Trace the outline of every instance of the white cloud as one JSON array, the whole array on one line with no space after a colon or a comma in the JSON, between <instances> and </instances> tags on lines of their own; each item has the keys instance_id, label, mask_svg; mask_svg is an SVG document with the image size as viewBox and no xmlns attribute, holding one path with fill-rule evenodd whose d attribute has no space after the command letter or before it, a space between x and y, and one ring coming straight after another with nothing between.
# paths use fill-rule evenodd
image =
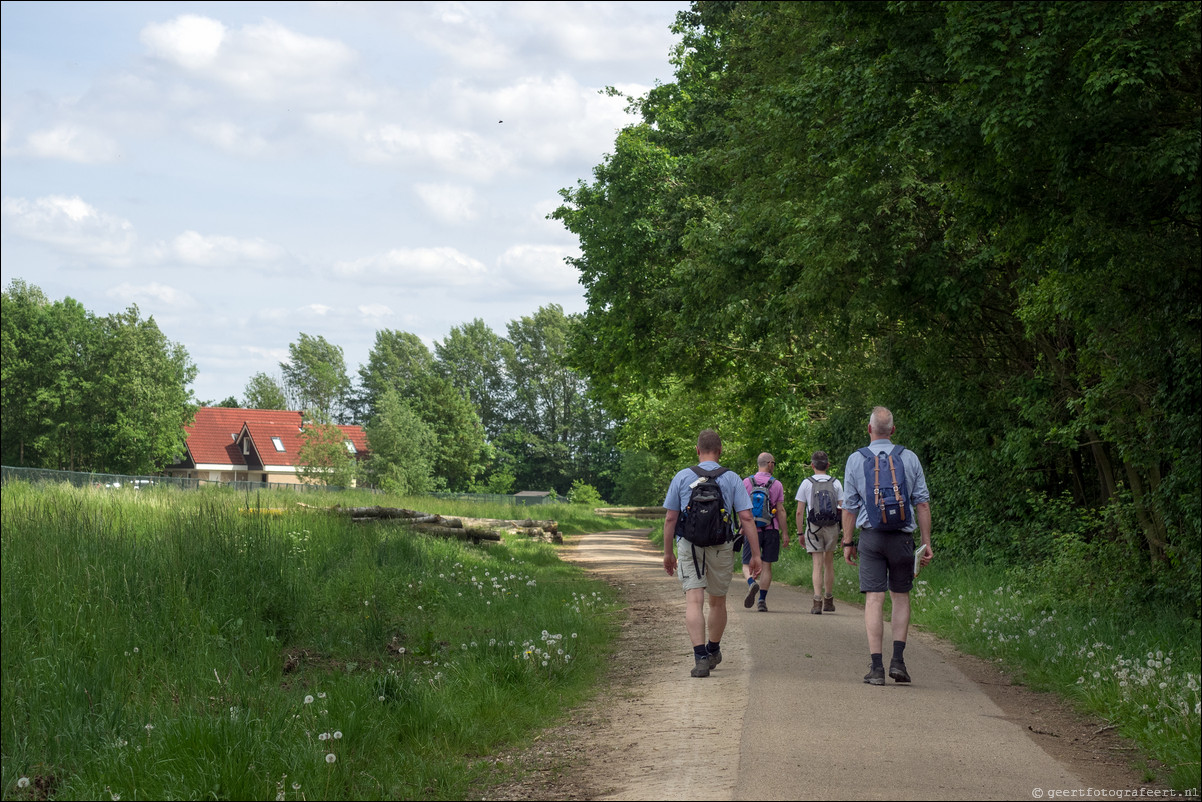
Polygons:
<instances>
[{"instance_id":1,"label":"white cloud","mask_svg":"<svg viewBox=\"0 0 1202 802\"><path fill-rule=\"evenodd\" d=\"M169 286L153 282L152 283L139 285L128 283L123 283L113 287L106 291L105 296L127 303L136 303L141 305L164 306L176 308L195 306L194 299L188 294Z\"/></svg>"},{"instance_id":2,"label":"white cloud","mask_svg":"<svg viewBox=\"0 0 1202 802\"><path fill-rule=\"evenodd\" d=\"M257 24L249 24L237 29L229 29L217 20L195 15L183 15L165 23L150 23L142 29L141 39L151 54L179 67L188 73L226 85L248 98L268 100L285 97L318 99L335 93L340 78L356 59L355 51L339 41L297 33L269 19Z\"/></svg>"},{"instance_id":3,"label":"white cloud","mask_svg":"<svg viewBox=\"0 0 1202 802\"><path fill-rule=\"evenodd\" d=\"M86 164L111 162L119 156L119 148L115 142L100 132L72 124L65 124L31 133L27 139L29 152L38 157L63 160Z\"/></svg>"},{"instance_id":4,"label":"white cloud","mask_svg":"<svg viewBox=\"0 0 1202 802\"><path fill-rule=\"evenodd\" d=\"M303 314L311 314L321 316L325 316L332 311L332 307L322 304L311 304L300 307L299 311Z\"/></svg>"},{"instance_id":5,"label":"white cloud","mask_svg":"<svg viewBox=\"0 0 1202 802\"><path fill-rule=\"evenodd\" d=\"M226 27L219 21L196 15L183 15L169 22L148 24L141 32L141 40L153 54L189 70L198 70L211 66L215 61L226 34Z\"/></svg>"},{"instance_id":6,"label":"white cloud","mask_svg":"<svg viewBox=\"0 0 1202 802\"><path fill-rule=\"evenodd\" d=\"M206 236L189 229L158 248L156 254L157 258L174 260L197 266L230 266L252 262L260 263L273 261L282 257L285 252L278 246L259 238L243 239L219 235Z\"/></svg>"},{"instance_id":7,"label":"white cloud","mask_svg":"<svg viewBox=\"0 0 1202 802\"><path fill-rule=\"evenodd\" d=\"M414 189L427 207L436 218L445 223L455 224L473 221L477 218L476 204L477 200L475 191L471 187L449 184L417 184Z\"/></svg>"},{"instance_id":8,"label":"white cloud","mask_svg":"<svg viewBox=\"0 0 1202 802\"><path fill-rule=\"evenodd\" d=\"M392 309L385 304L374 304L360 305L358 308L359 314L366 318L380 318L391 317L394 313Z\"/></svg>"},{"instance_id":9,"label":"white cloud","mask_svg":"<svg viewBox=\"0 0 1202 802\"><path fill-rule=\"evenodd\" d=\"M217 120L208 120L204 121L195 121L185 126L198 139L208 142L229 153L244 157L252 157L261 155L269 151L270 143L261 135L233 122Z\"/></svg>"},{"instance_id":10,"label":"white cloud","mask_svg":"<svg viewBox=\"0 0 1202 802\"><path fill-rule=\"evenodd\" d=\"M133 225L127 220L100 212L77 196L56 196L43 197L32 201L21 198L4 198L0 205L4 220L12 232L28 239L46 243L71 253L113 260L129 257L136 243L136 236Z\"/></svg>"},{"instance_id":11,"label":"white cloud","mask_svg":"<svg viewBox=\"0 0 1202 802\"><path fill-rule=\"evenodd\" d=\"M519 288L550 293L580 293L579 272L564 262L565 257L578 255L579 250L556 246L519 244L508 248L498 259L498 266L508 282Z\"/></svg>"},{"instance_id":12,"label":"white cloud","mask_svg":"<svg viewBox=\"0 0 1202 802\"><path fill-rule=\"evenodd\" d=\"M436 287L442 285L461 287L473 285L487 278L488 270L482 263L451 247L396 249L380 254L356 260L340 262L334 266L334 273L343 278L372 283L397 284L412 288Z\"/></svg>"}]
</instances>

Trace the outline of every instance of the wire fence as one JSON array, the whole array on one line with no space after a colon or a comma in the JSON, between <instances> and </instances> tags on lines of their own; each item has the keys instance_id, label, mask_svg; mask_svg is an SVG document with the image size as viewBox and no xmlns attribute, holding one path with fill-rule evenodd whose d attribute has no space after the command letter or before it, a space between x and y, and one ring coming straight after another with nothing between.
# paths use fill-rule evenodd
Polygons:
<instances>
[{"instance_id":1,"label":"wire fence","mask_svg":"<svg viewBox=\"0 0 1202 802\"><path fill-rule=\"evenodd\" d=\"M0 466L0 482L23 481L34 483L65 483L80 487L92 487L114 489L143 489L154 486L167 486L188 489L194 489L204 486L230 487L240 490L288 489L302 492L323 491L342 491L342 487L306 484L236 481L223 481L193 478L185 478L156 475L129 475L30 468L11 466Z\"/></svg>"},{"instance_id":2,"label":"wire fence","mask_svg":"<svg viewBox=\"0 0 1202 802\"><path fill-rule=\"evenodd\" d=\"M280 489L302 492L342 491L347 488L314 484L282 483L243 481L225 481L152 475L142 476L29 468L13 466L0 466L0 482L23 481L31 483L65 483L80 487L139 490L155 486L168 486L186 489L195 489L205 486L229 487L241 491ZM521 506L565 502L564 498L553 495L542 497L518 497L514 495L476 493L433 492L425 495L441 498L516 505ZM360 487L355 489L376 493L381 492L372 488Z\"/></svg>"}]
</instances>

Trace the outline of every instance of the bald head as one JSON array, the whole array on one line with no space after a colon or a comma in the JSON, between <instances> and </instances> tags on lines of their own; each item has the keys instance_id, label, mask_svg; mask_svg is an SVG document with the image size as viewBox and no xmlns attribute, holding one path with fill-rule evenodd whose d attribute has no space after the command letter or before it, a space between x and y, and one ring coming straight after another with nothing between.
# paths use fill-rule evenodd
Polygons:
<instances>
[{"instance_id":1,"label":"bald head","mask_svg":"<svg viewBox=\"0 0 1202 802\"><path fill-rule=\"evenodd\" d=\"M762 472L770 472L770 469L775 466L775 460L772 454L765 452L759 455L757 459L757 467Z\"/></svg>"},{"instance_id":2,"label":"bald head","mask_svg":"<svg viewBox=\"0 0 1202 802\"><path fill-rule=\"evenodd\" d=\"M872 411L869 422L869 427L870 433L873 439L885 439L891 437L895 429L893 415L890 410L882 406L877 406Z\"/></svg>"}]
</instances>

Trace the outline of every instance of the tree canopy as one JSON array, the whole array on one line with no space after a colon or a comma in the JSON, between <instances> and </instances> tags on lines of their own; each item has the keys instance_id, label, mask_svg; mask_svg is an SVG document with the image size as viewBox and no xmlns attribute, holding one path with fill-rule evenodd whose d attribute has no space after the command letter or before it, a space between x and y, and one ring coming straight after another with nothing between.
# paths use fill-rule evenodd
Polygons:
<instances>
[{"instance_id":1,"label":"tree canopy","mask_svg":"<svg viewBox=\"0 0 1202 802\"><path fill-rule=\"evenodd\" d=\"M860 444L869 409L879 403L895 410L901 440L921 453L932 474L944 554L1045 556L1059 537L1083 539L1093 549L1130 548L1123 570L1162 588L1187 589L1196 614L1199 607L1199 262L1199 3L698 2L677 18L676 80L630 101L643 121L622 131L592 179L566 191L556 216L582 240L578 268L590 303L574 339L576 360L620 418L646 413L679 393L680 400L720 397L730 413L713 413L731 450L746 458L762 440L799 458L814 447L845 454ZM1027 538L1032 514L1065 495L1077 509L1103 512L1105 525L1047 521L1052 537ZM686 432L676 444L639 436L666 461L687 453Z\"/></svg>"}]
</instances>

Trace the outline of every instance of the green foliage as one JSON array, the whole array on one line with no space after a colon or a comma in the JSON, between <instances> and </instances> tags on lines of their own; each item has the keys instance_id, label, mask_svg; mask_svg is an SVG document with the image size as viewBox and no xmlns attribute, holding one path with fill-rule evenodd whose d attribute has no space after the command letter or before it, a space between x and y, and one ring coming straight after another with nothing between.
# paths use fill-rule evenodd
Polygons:
<instances>
[{"instance_id":1,"label":"green foliage","mask_svg":"<svg viewBox=\"0 0 1202 802\"><path fill-rule=\"evenodd\" d=\"M401 398L395 390L387 389L376 403L376 412L365 429L371 446L371 456L368 466L368 475L372 483L387 492L403 495L423 493L433 488L433 466L430 459L437 449L436 435Z\"/></svg>"},{"instance_id":2,"label":"green foliage","mask_svg":"<svg viewBox=\"0 0 1202 802\"><path fill-rule=\"evenodd\" d=\"M139 474L151 473L174 461L183 452L184 426L195 412L187 389L197 372L183 347L167 340L152 319L141 320L136 307L99 319L70 298L50 303L39 289L15 280L3 294L2 343L3 462L12 465Z\"/></svg>"},{"instance_id":3,"label":"green foliage","mask_svg":"<svg viewBox=\"0 0 1202 802\"><path fill-rule=\"evenodd\" d=\"M348 488L353 487L359 473L358 461L347 447L347 435L316 410L310 410L306 415L300 436L301 444L298 451L298 463L297 474L304 483Z\"/></svg>"},{"instance_id":4,"label":"green foliage","mask_svg":"<svg viewBox=\"0 0 1202 802\"><path fill-rule=\"evenodd\" d=\"M435 446L427 458L431 476L448 489L461 490L469 488L483 469L488 452L480 417L464 394L435 371L433 357L422 341L411 333L385 330L377 333L375 345L369 355L368 363L360 369L364 406L371 416L379 416L385 395L390 392L396 393L434 436Z\"/></svg>"},{"instance_id":5,"label":"green foliage","mask_svg":"<svg viewBox=\"0 0 1202 802\"><path fill-rule=\"evenodd\" d=\"M283 380L283 388L294 409L315 409L331 420L336 419L341 415L347 401L350 385L342 348L327 342L323 336L314 337L302 332L296 342L289 345L289 361L280 363Z\"/></svg>"},{"instance_id":6,"label":"green foliage","mask_svg":"<svg viewBox=\"0 0 1202 802\"><path fill-rule=\"evenodd\" d=\"M340 516L296 510L294 492L264 493L262 501L297 511L248 505L240 492L159 489L127 494L11 482L3 488L0 554L3 574L1 686L4 788L26 775L59 798L182 798L198 792L217 798L468 798L488 777L478 757L518 744L591 691L616 630L611 590L558 560L554 547L517 537L487 547L427 538L393 525L362 526ZM348 507L376 503L413 506L414 499L367 497L362 492L339 494ZM496 516L500 509L446 508L441 513ZM574 532L583 520L599 525L590 512L569 507Z\"/></svg>"},{"instance_id":7,"label":"green foliage","mask_svg":"<svg viewBox=\"0 0 1202 802\"><path fill-rule=\"evenodd\" d=\"M248 409L258 409L283 410L289 408L285 393L280 381L262 372L253 375L245 387L243 406Z\"/></svg>"},{"instance_id":8,"label":"green foliage","mask_svg":"<svg viewBox=\"0 0 1202 802\"><path fill-rule=\"evenodd\" d=\"M675 465L692 431L711 424L723 434L727 464L748 464L761 449L785 456L777 472L800 479L795 466L817 447L840 459L865 442L864 421L874 404L890 406L899 421L898 441L916 450L927 468L938 536L954 557L1003 559L1016 552L1066 492L1081 515L1067 531L1104 565L1116 559L1145 568L1141 585L1198 617L1202 500L1199 272L1200 33L1198 3L744 3L702 3L679 15L675 81L632 101L644 121L622 131L590 182L562 192L565 204L553 215L581 239L579 267L590 305L573 337L574 357L623 424L617 441Z\"/></svg>"},{"instance_id":9,"label":"green foliage","mask_svg":"<svg viewBox=\"0 0 1202 802\"><path fill-rule=\"evenodd\" d=\"M594 507L601 506L605 503L596 488L578 479L574 481L568 493L567 497L568 503Z\"/></svg>"}]
</instances>

